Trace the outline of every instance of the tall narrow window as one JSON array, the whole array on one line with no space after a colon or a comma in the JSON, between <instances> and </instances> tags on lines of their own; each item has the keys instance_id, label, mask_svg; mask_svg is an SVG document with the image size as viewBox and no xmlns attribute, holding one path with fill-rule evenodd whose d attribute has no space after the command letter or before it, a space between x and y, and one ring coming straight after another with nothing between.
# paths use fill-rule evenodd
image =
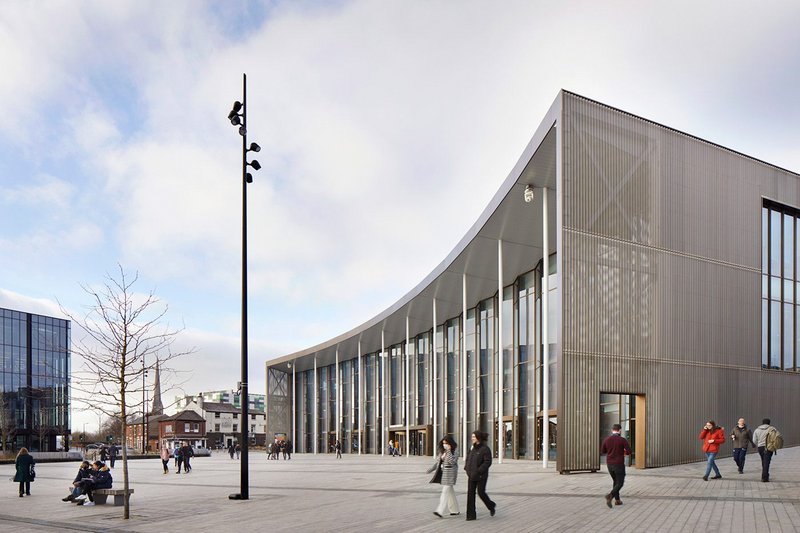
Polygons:
<instances>
[{"instance_id":1,"label":"tall narrow window","mask_svg":"<svg viewBox=\"0 0 800 533\"><path fill-rule=\"evenodd\" d=\"M761 276L762 322L762 339L761 348L763 368L794 371L797 366L797 355L800 344L798 337L800 322L797 308L798 270L797 219L800 212L795 208L764 199L762 210L762 272Z\"/></svg>"}]
</instances>

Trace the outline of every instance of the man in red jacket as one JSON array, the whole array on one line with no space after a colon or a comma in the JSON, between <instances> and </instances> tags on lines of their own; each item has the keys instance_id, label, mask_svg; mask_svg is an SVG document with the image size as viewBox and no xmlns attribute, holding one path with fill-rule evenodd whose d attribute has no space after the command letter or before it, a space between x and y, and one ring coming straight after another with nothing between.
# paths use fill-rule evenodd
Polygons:
<instances>
[{"instance_id":1,"label":"man in red jacket","mask_svg":"<svg viewBox=\"0 0 800 533\"><path fill-rule=\"evenodd\" d=\"M719 451L720 445L725 442L725 437L724 428L717 426L713 420L709 420L702 429L699 435L699 440L703 440L703 450L707 457L707 466L703 480L708 481L709 475L713 467L715 474L712 479L718 479L722 478L715 461L716 456Z\"/></svg>"},{"instance_id":2,"label":"man in red jacket","mask_svg":"<svg viewBox=\"0 0 800 533\"><path fill-rule=\"evenodd\" d=\"M612 509L612 499L614 499L616 505L623 505L620 496L620 491L624 483L626 474L625 467L625 455L631 455L631 449L627 440L620 435L621 425L615 423L612 427L612 434L603 441L601 448L601 454L606 454L606 462L609 473L612 478L613 484L611 492L605 495L606 505Z\"/></svg>"}]
</instances>

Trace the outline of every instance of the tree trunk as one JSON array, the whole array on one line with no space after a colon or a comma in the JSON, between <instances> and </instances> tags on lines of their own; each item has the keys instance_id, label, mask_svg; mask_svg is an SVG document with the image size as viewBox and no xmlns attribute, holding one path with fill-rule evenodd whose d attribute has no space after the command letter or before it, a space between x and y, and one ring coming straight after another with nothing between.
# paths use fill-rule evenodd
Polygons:
<instances>
[{"instance_id":1,"label":"tree trunk","mask_svg":"<svg viewBox=\"0 0 800 533\"><path fill-rule=\"evenodd\" d=\"M124 504L124 508L123 519L130 519L129 496L128 488L129 490L127 455L127 445L124 437L127 435L127 421L126 406L123 393L121 405L121 409L122 439L122 444L121 448L122 452L123 476L123 488L125 492L123 496Z\"/></svg>"}]
</instances>

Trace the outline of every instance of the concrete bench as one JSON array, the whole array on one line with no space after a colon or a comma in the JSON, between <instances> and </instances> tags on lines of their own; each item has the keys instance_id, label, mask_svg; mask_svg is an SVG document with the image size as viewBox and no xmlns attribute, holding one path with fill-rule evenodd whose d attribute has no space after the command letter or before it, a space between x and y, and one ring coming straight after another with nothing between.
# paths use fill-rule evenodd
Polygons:
<instances>
[{"instance_id":1,"label":"concrete bench","mask_svg":"<svg viewBox=\"0 0 800 533\"><path fill-rule=\"evenodd\" d=\"M97 489L92 492L96 505L102 505L106 504L108 496L114 496L114 506L124 505L125 489ZM130 495L134 493L134 489L129 489L128 494Z\"/></svg>"}]
</instances>

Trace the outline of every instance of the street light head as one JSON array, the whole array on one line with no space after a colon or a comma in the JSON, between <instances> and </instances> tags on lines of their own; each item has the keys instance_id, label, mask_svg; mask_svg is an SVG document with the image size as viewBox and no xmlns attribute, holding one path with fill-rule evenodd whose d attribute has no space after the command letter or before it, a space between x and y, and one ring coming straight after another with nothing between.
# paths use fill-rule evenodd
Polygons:
<instances>
[{"instance_id":1,"label":"street light head","mask_svg":"<svg viewBox=\"0 0 800 533\"><path fill-rule=\"evenodd\" d=\"M229 112L228 119L231 120L237 115L236 111L233 111L233 110Z\"/></svg>"},{"instance_id":2,"label":"street light head","mask_svg":"<svg viewBox=\"0 0 800 533\"><path fill-rule=\"evenodd\" d=\"M241 110L242 106L242 103L239 101L235 101L233 105L232 110L233 113L237 113Z\"/></svg>"},{"instance_id":3,"label":"street light head","mask_svg":"<svg viewBox=\"0 0 800 533\"><path fill-rule=\"evenodd\" d=\"M253 160L253 161L248 164L253 168L253 169L257 171L261 169L261 166L258 160Z\"/></svg>"},{"instance_id":4,"label":"street light head","mask_svg":"<svg viewBox=\"0 0 800 533\"><path fill-rule=\"evenodd\" d=\"M247 183L251 183L253 182L253 178L251 173L246 173L245 178L245 179Z\"/></svg>"},{"instance_id":5,"label":"street light head","mask_svg":"<svg viewBox=\"0 0 800 533\"><path fill-rule=\"evenodd\" d=\"M247 133L247 131L245 127L244 126L240 126L239 129L239 133L241 136L245 136Z\"/></svg>"},{"instance_id":6,"label":"street light head","mask_svg":"<svg viewBox=\"0 0 800 533\"><path fill-rule=\"evenodd\" d=\"M258 152L260 152L261 148L257 143L254 142L250 144L249 151Z\"/></svg>"},{"instance_id":7,"label":"street light head","mask_svg":"<svg viewBox=\"0 0 800 533\"><path fill-rule=\"evenodd\" d=\"M232 125L237 126L241 124L241 120L239 115L234 114L230 119Z\"/></svg>"},{"instance_id":8,"label":"street light head","mask_svg":"<svg viewBox=\"0 0 800 533\"><path fill-rule=\"evenodd\" d=\"M527 204L528 203L532 202L534 198L534 190L533 186L529 184L529 185L526 186L524 193L524 200Z\"/></svg>"}]
</instances>

